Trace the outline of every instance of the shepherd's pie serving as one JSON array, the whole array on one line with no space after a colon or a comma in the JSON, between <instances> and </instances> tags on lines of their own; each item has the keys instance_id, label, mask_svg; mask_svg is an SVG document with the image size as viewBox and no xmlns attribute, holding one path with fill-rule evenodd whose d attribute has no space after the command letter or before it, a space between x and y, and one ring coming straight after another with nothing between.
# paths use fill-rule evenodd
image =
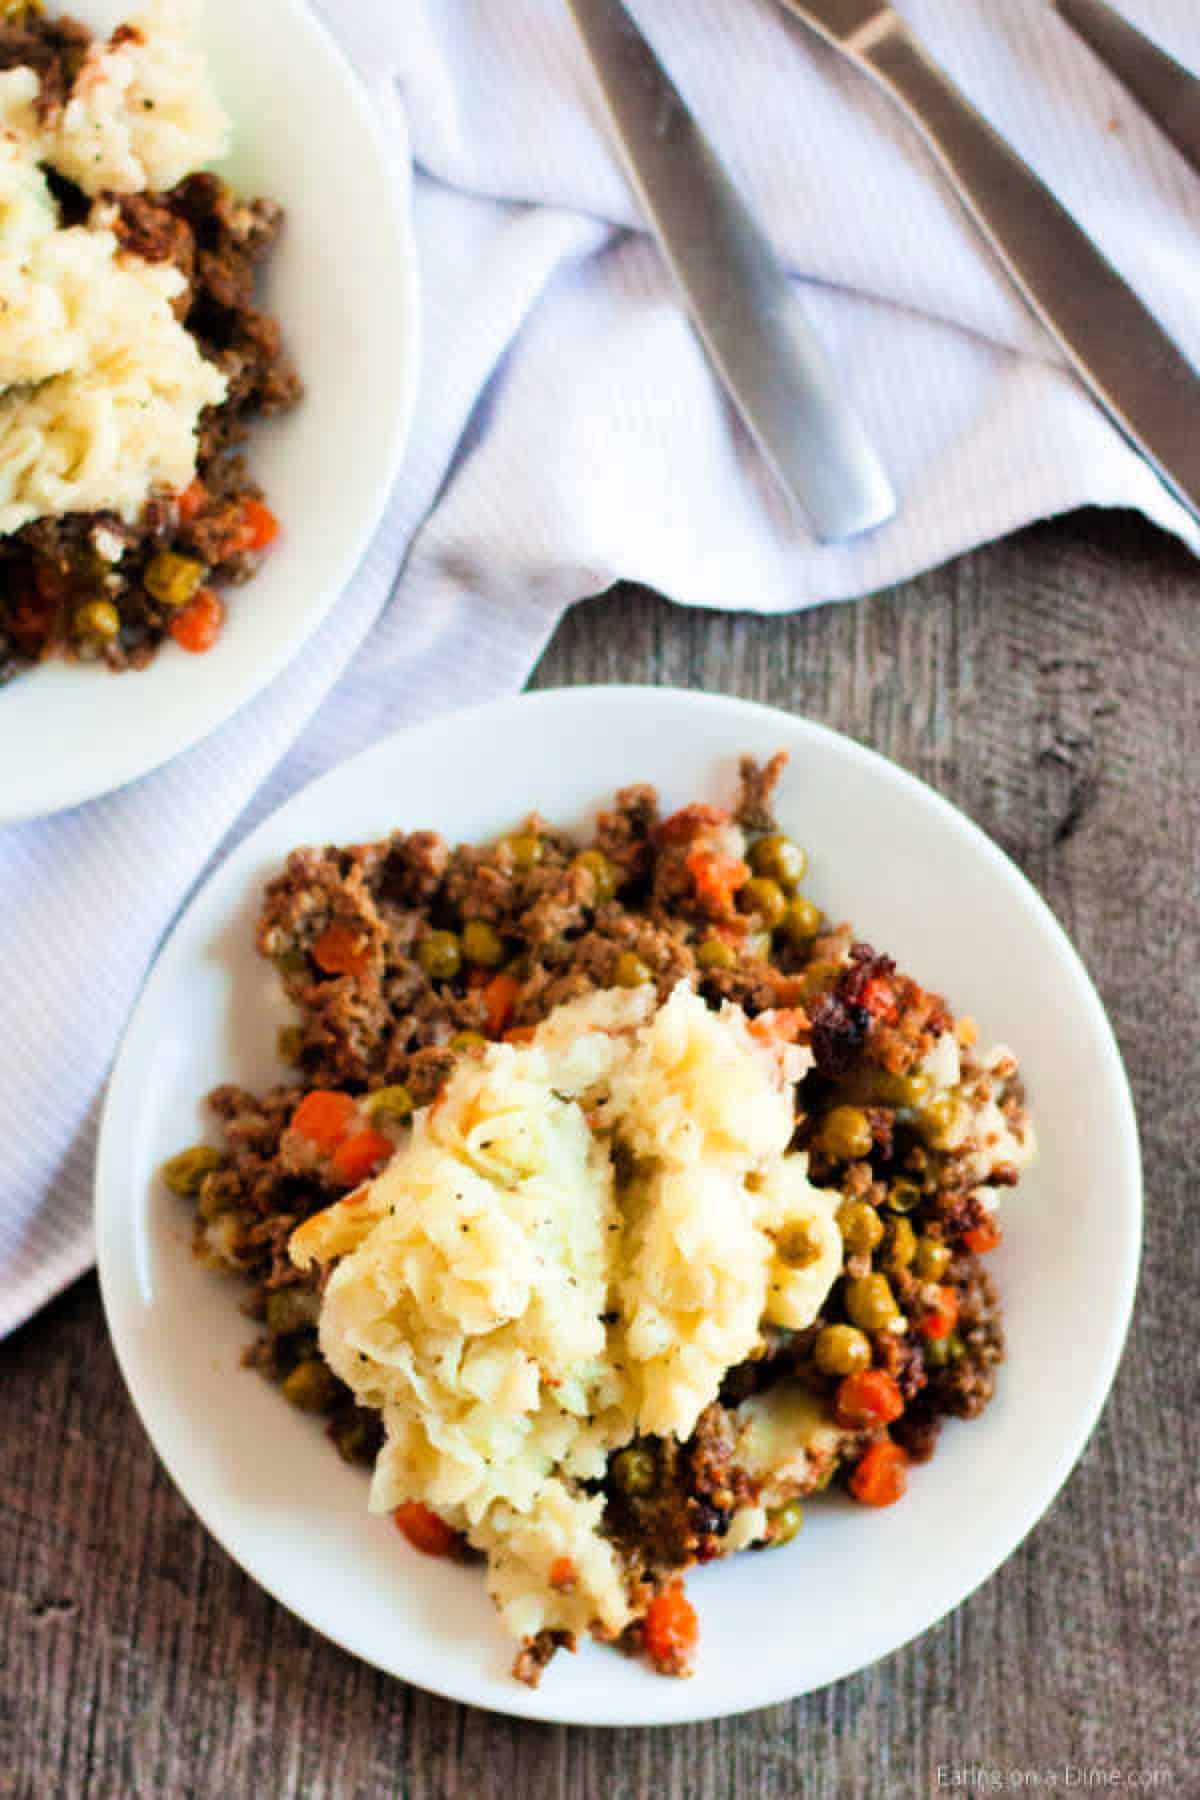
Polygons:
<instances>
[{"instance_id":1,"label":"shepherd's pie serving","mask_svg":"<svg viewBox=\"0 0 1200 1800\"><path fill-rule=\"evenodd\" d=\"M254 306L255 269L277 234L281 213L270 201L243 202L205 167L228 151L232 130L192 36L195 9L185 0L155 0L103 42L69 18L47 18L31 0L14 0L0 21L0 681L55 653L120 669L143 666L167 636L194 653L215 643L225 612L215 588L250 576L276 534L277 524L235 450L250 418L292 405L299 386L282 356L278 325Z\"/></svg>"},{"instance_id":2,"label":"shepherd's pie serving","mask_svg":"<svg viewBox=\"0 0 1200 1800\"><path fill-rule=\"evenodd\" d=\"M652 789L627 789L583 844L536 818L489 847L452 850L428 831L338 850L296 852L268 890L258 935L299 1012L280 1043L298 1078L262 1097L220 1088L211 1098L226 1144L184 1152L166 1168L168 1184L195 1202L197 1253L252 1280L252 1309L267 1329L250 1356L298 1406L324 1413L339 1451L374 1464L370 1500L422 1551L486 1557L488 1586L519 1648L515 1672L534 1681L555 1650L586 1633L643 1650L662 1672L687 1672L697 1627L680 1578L693 1563L795 1537L803 1499L838 1479L867 1507L899 1500L911 1465L930 1458L943 1416L975 1417L990 1397L1003 1346L996 1295L981 1260L1001 1239L996 1204L1034 1154L1014 1057L976 1051L974 1028L843 927L831 928L801 890L806 858L769 816L779 758L764 770L747 761L735 813L698 803L662 819Z\"/></svg>"}]
</instances>

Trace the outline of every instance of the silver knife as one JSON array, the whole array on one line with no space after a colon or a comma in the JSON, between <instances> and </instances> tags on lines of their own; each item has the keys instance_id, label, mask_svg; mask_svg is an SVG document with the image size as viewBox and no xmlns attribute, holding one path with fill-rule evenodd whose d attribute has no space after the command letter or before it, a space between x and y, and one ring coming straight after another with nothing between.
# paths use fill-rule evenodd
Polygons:
<instances>
[{"instance_id":1,"label":"silver knife","mask_svg":"<svg viewBox=\"0 0 1200 1800\"><path fill-rule=\"evenodd\" d=\"M780 0L787 7L876 79L901 105L934 152L968 210L1043 323L1056 338L1095 397L1195 518L1200 519L1200 377L1131 289L1041 181L973 107L921 45L893 7L876 0Z\"/></svg>"},{"instance_id":2,"label":"silver knife","mask_svg":"<svg viewBox=\"0 0 1200 1800\"><path fill-rule=\"evenodd\" d=\"M837 542L871 529L894 515L896 502L886 474L796 296L792 282L661 65L620 0L568 0L600 84L629 174L716 371L775 474L804 511L818 539Z\"/></svg>"},{"instance_id":3,"label":"silver knife","mask_svg":"<svg viewBox=\"0 0 1200 1800\"><path fill-rule=\"evenodd\" d=\"M1102 0L1051 0L1059 12L1123 84L1187 160L1200 173L1200 80Z\"/></svg>"}]
</instances>

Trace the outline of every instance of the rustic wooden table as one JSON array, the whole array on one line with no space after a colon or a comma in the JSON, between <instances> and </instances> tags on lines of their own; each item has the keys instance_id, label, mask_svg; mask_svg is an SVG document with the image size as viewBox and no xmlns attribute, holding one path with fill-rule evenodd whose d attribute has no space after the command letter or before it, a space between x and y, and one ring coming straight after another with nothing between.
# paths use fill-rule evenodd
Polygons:
<instances>
[{"instance_id":1,"label":"rustic wooden table","mask_svg":"<svg viewBox=\"0 0 1200 1800\"><path fill-rule=\"evenodd\" d=\"M1022 535L864 603L775 620L678 610L650 596L617 592L575 610L554 637L535 685L634 679L728 691L808 713L877 747L934 784L986 828L1033 878L1077 943L1113 1016L1139 1104L1147 1174L1147 1244L1135 1326L1102 1426L1050 1514L997 1576L936 1630L866 1673L792 1704L708 1726L613 1733L515 1723L443 1702L377 1674L317 1637L254 1587L205 1534L160 1470L127 1400L107 1341L94 1277L83 1280L0 1350L3 1411L0 1793L44 1797L276 1796L561 1797L868 1797L993 1791L991 1772L1057 1770L1060 1790L1083 1786L1081 1770L1141 1771L1153 1793L1200 1796L1200 1562L1197 1533L1197 1094L1200 1090L1200 814L1200 573L1182 552L1133 518L1084 515Z\"/></svg>"}]
</instances>

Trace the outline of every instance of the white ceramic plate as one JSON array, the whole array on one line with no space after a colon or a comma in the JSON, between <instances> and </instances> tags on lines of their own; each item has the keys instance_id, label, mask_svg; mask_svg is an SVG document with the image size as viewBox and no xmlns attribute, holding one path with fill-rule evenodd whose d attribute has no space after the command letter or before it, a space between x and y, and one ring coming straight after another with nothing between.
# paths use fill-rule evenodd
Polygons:
<instances>
[{"instance_id":1,"label":"white ceramic plate","mask_svg":"<svg viewBox=\"0 0 1200 1800\"><path fill-rule=\"evenodd\" d=\"M1096 1421L1116 1367L1134 1291L1140 1232L1140 1166L1132 1105L1111 1030L1079 960L1042 901L995 845L930 789L851 741L805 721L738 701L667 690L607 688L536 694L452 717L384 742L298 795L243 844L194 900L159 957L123 1044L106 1105L98 1163L99 1261L105 1305L125 1379L162 1460L202 1520L249 1573L316 1629L384 1670L461 1701L544 1719L607 1725L695 1720L780 1701L844 1676L893 1650L959 1603L1007 1557L1053 1499ZM273 972L251 949L260 886L291 848L432 825L452 838L483 839L511 826L530 806L571 825L623 783L652 779L670 806L695 798L732 798L737 752L783 748L792 756L778 795L780 820L810 851L812 897L980 1021L983 1035L1019 1050L1043 1146L1037 1167L1005 1202L1006 1242L991 1260L1004 1296L1011 1351L993 1404L978 1422L948 1425L933 1463L915 1470L903 1504L871 1513L833 1495L809 1505L802 1535L787 1549L732 1558L688 1577L703 1629L697 1674L679 1683L594 1644L556 1659L536 1692L509 1679L511 1652L475 1570L428 1560L408 1548L388 1520L366 1514L367 1476L340 1463L317 1427L237 1362L248 1332L234 1279L201 1270L190 1256L188 1211L156 1182L159 1163L204 1130L200 1096L220 1080L262 1085L281 1077L272 1049L282 1015Z\"/></svg>"},{"instance_id":2,"label":"white ceramic plate","mask_svg":"<svg viewBox=\"0 0 1200 1800\"><path fill-rule=\"evenodd\" d=\"M301 0L207 0L201 36L220 92L235 124L235 150L222 170L240 191L274 197L287 209L286 227L268 267L264 304L278 315L307 392L297 410L254 428L248 456L284 529L253 583L235 593L219 644L200 658L167 644L148 670L115 676L93 668L50 662L0 690L0 824L52 812L110 790L150 770L212 730L267 683L301 647L339 596L368 541L398 469L414 400L418 351L415 254L409 223L408 173L385 142L363 91L337 47ZM112 0L72 8L102 28L131 9Z\"/></svg>"}]
</instances>

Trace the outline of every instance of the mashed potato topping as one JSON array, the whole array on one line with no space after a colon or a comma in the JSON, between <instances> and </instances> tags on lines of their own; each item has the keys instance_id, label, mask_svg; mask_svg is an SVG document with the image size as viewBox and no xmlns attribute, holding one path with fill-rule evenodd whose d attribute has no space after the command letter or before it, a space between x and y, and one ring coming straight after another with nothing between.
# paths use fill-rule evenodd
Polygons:
<instances>
[{"instance_id":1,"label":"mashed potato topping","mask_svg":"<svg viewBox=\"0 0 1200 1800\"><path fill-rule=\"evenodd\" d=\"M842 1245L833 1214L836 1196L808 1184L804 1158L788 1151L793 1131L793 1087L812 1059L730 1005L717 1014L684 984L659 1008L651 991L605 990L556 1009L527 1046L497 1045L461 1063L382 1175L294 1233L291 1254L301 1265L341 1257L323 1292L321 1351L363 1404L381 1410L387 1438L373 1477L372 1509L385 1512L410 1499L426 1503L489 1555L491 1590L511 1631L524 1638L544 1629L620 1631L631 1616L617 1558L600 1529L604 1498L580 1485L602 1477L609 1454L641 1432L687 1438L726 1374L758 1346L764 1322L799 1328L814 1319L841 1267ZM551 1569L567 1558L571 1582L551 1582Z\"/></svg>"},{"instance_id":2,"label":"mashed potato topping","mask_svg":"<svg viewBox=\"0 0 1200 1800\"><path fill-rule=\"evenodd\" d=\"M228 153L231 124L215 93L204 57L191 40L198 10L194 0L155 0L107 43L92 44L65 105L51 115L43 129L43 158L88 194L166 190L187 175Z\"/></svg>"},{"instance_id":3,"label":"mashed potato topping","mask_svg":"<svg viewBox=\"0 0 1200 1800\"><path fill-rule=\"evenodd\" d=\"M10 532L41 516L111 509L132 522L155 484L176 491L186 486L195 470L197 420L203 407L220 403L226 392L225 379L175 317L170 304L184 283L176 269L121 256L111 232L56 228L15 256L0 250L0 532Z\"/></svg>"},{"instance_id":4,"label":"mashed potato topping","mask_svg":"<svg viewBox=\"0 0 1200 1800\"><path fill-rule=\"evenodd\" d=\"M41 163L49 163L92 192L68 146L84 128L67 124L78 101L71 97L57 122L39 123L34 107L38 79L31 69L17 68L0 76L0 531L10 533L39 517L111 509L132 522L155 485L177 492L195 472L197 419L204 407L219 404L227 392L225 377L204 356L171 307L185 285L178 270L121 253L114 233L97 225L61 228ZM152 72L160 66L174 70L180 92L194 57L176 47L120 89L122 107L137 105L140 119L127 121L127 141L145 152L145 162L115 179L111 154L96 150L91 166L98 186L125 187L173 181L224 142L214 130L186 132L169 83ZM100 59L148 54L157 37L100 53ZM207 114L202 71L187 76L195 90L197 118ZM154 31L166 30L167 12L156 13Z\"/></svg>"}]
</instances>

